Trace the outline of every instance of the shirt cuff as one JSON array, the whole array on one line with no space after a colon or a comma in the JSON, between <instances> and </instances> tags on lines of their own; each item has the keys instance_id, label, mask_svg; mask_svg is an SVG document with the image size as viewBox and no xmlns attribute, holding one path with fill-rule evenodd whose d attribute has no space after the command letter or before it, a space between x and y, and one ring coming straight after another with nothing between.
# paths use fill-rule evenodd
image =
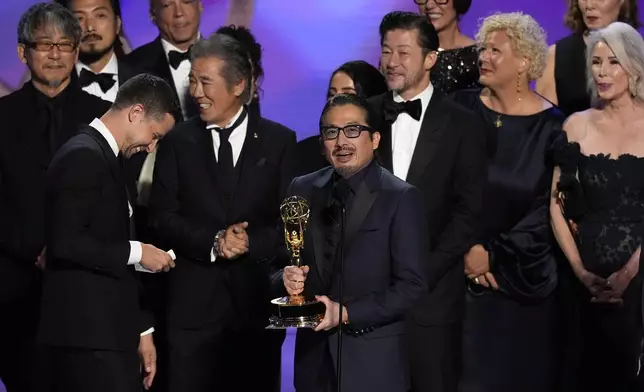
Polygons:
<instances>
[{"instance_id":1,"label":"shirt cuff","mask_svg":"<svg viewBox=\"0 0 644 392\"><path fill-rule=\"evenodd\" d=\"M147 330L141 333L140 336L145 336L150 334L154 332L154 327L152 327Z\"/></svg>"},{"instance_id":2,"label":"shirt cuff","mask_svg":"<svg viewBox=\"0 0 644 392\"><path fill-rule=\"evenodd\" d=\"M136 264L141 262L142 256L142 246L140 242L136 241L130 241L130 252L129 254L128 265Z\"/></svg>"},{"instance_id":3,"label":"shirt cuff","mask_svg":"<svg viewBox=\"0 0 644 392\"><path fill-rule=\"evenodd\" d=\"M211 249L210 256L210 260L213 264L216 261L217 255L216 255L214 247L212 248Z\"/></svg>"}]
</instances>

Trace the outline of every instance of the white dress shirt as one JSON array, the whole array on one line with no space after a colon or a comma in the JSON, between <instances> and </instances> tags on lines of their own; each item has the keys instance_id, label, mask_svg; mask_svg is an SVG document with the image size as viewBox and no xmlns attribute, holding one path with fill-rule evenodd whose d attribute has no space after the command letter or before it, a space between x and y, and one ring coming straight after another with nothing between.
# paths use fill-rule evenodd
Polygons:
<instances>
[{"instance_id":1,"label":"white dress shirt","mask_svg":"<svg viewBox=\"0 0 644 392\"><path fill-rule=\"evenodd\" d=\"M409 169L415 148L421 129L422 122L428 105L433 94L433 87L431 82L426 89L416 96L409 100L410 101L417 99L421 100L422 109L420 121L417 121L407 113L401 113L391 127L392 147L392 163L394 175L403 180L406 180ZM406 101L395 92L393 99L396 103Z\"/></svg>"},{"instance_id":2,"label":"white dress shirt","mask_svg":"<svg viewBox=\"0 0 644 392\"><path fill-rule=\"evenodd\" d=\"M104 123L99 119L95 118L89 125L94 128L105 138L115 155L118 156L119 152L119 148L116 140ZM142 246L140 242L136 241L129 241L130 245L130 253L127 265L136 265L140 263L142 256ZM154 328L150 328L139 335L144 336L154 332ZM130 218L132 217L133 209L128 199L128 209Z\"/></svg>"},{"instance_id":3,"label":"white dress shirt","mask_svg":"<svg viewBox=\"0 0 644 392\"><path fill-rule=\"evenodd\" d=\"M114 102L119 88L118 75L118 63L116 55L113 53L109 61L103 69L98 72L98 74L112 74L115 81L115 83L105 94L101 89L98 83L95 82L82 88L85 91L102 99L110 102ZM88 66L78 61L75 65L77 73L80 77L81 70L85 69L95 74Z\"/></svg>"},{"instance_id":4,"label":"white dress shirt","mask_svg":"<svg viewBox=\"0 0 644 392\"><path fill-rule=\"evenodd\" d=\"M182 50L178 48L171 43L162 38L161 43L165 53L168 64L179 99L184 119L187 118L187 108L186 104L189 97L189 76L191 68L191 64L189 60L182 61L176 70L169 64L169 52L173 50L184 54L188 50Z\"/></svg>"},{"instance_id":5,"label":"white dress shirt","mask_svg":"<svg viewBox=\"0 0 644 392\"><path fill-rule=\"evenodd\" d=\"M246 136L248 123L248 114L240 125L232 131L229 137L229 142L231 145L233 157L233 166L236 166L242 151ZM218 152L221 142L220 136L217 130L219 127L215 125L209 125L205 128L211 130L215 156L218 161ZM243 113L244 107L241 107L235 116L226 124L225 128L232 126ZM215 262L217 256L215 252L214 245L211 251L211 262Z\"/></svg>"}]
</instances>

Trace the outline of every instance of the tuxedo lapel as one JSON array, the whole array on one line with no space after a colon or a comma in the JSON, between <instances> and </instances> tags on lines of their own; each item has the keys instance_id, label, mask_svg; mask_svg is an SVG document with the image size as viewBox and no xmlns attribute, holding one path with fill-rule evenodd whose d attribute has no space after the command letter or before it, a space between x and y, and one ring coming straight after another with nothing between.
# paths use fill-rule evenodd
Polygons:
<instances>
[{"instance_id":1,"label":"tuxedo lapel","mask_svg":"<svg viewBox=\"0 0 644 392\"><path fill-rule=\"evenodd\" d=\"M312 248L315 261L318 281L322 281L322 276L321 274L324 269L324 247L325 243L324 232L322 225L322 216L328 204L331 191L333 169L329 168L315 181L313 191L311 195L310 206L310 219L308 227L312 241Z\"/></svg>"},{"instance_id":2,"label":"tuxedo lapel","mask_svg":"<svg viewBox=\"0 0 644 392\"><path fill-rule=\"evenodd\" d=\"M119 59L118 62L118 82L119 88L128 80L136 75L136 73L134 70L126 61Z\"/></svg>"},{"instance_id":3,"label":"tuxedo lapel","mask_svg":"<svg viewBox=\"0 0 644 392\"><path fill-rule=\"evenodd\" d=\"M426 168L434 157L443 133L446 128L442 125L446 123L446 118L447 114L441 110L442 107L440 95L435 90L429 103L422 121L420 132L413 154L406 180L409 184L416 186L418 185Z\"/></svg>"},{"instance_id":4,"label":"tuxedo lapel","mask_svg":"<svg viewBox=\"0 0 644 392\"><path fill-rule=\"evenodd\" d=\"M346 223L346 237L345 241L346 254L349 250L360 228L371 208L378 194L380 187L380 169L376 166L368 169L369 171L364 179L360 184L356 192L354 201Z\"/></svg>"},{"instance_id":5,"label":"tuxedo lapel","mask_svg":"<svg viewBox=\"0 0 644 392\"><path fill-rule=\"evenodd\" d=\"M160 37L156 37L158 38L154 42L154 52L153 56L157 57L155 61L151 62L152 66L151 73L160 77L168 82L173 89L176 98L179 98L177 91L177 87L175 86L174 82L166 54L165 53Z\"/></svg>"},{"instance_id":6,"label":"tuxedo lapel","mask_svg":"<svg viewBox=\"0 0 644 392\"><path fill-rule=\"evenodd\" d=\"M391 123L387 121L383 117L381 122L379 132L380 130L381 137L378 149L376 151L376 157L381 166L393 173L392 144L392 130ZM384 113L384 105L385 99L388 99L387 95L392 93L386 93L381 96L380 104L376 104L379 113Z\"/></svg>"},{"instance_id":7,"label":"tuxedo lapel","mask_svg":"<svg viewBox=\"0 0 644 392\"><path fill-rule=\"evenodd\" d=\"M250 186L256 178L255 169L261 157L262 146L263 142L263 135L259 127L259 118L248 113L246 134L239 160L237 162L239 173L238 180L235 185L234 196L238 195L242 195L249 191ZM238 204L233 202L231 205L234 209ZM239 198L233 196L233 200L238 200Z\"/></svg>"},{"instance_id":8,"label":"tuxedo lapel","mask_svg":"<svg viewBox=\"0 0 644 392\"><path fill-rule=\"evenodd\" d=\"M115 180L122 182L125 188L125 184L123 175L122 170L117 157L114 154L114 152L109 145L107 141L97 130L90 126L83 126L82 131L92 137L97 143L101 149L104 158L108 164Z\"/></svg>"},{"instance_id":9,"label":"tuxedo lapel","mask_svg":"<svg viewBox=\"0 0 644 392\"><path fill-rule=\"evenodd\" d=\"M196 140L197 148L200 152L202 159L213 185L214 189L218 189L219 185L217 171L217 162L214 150L214 145L211 130L206 129L206 125L201 120L193 119L193 126L196 127ZM215 198L218 205L223 209L224 207L218 194Z\"/></svg>"}]
</instances>

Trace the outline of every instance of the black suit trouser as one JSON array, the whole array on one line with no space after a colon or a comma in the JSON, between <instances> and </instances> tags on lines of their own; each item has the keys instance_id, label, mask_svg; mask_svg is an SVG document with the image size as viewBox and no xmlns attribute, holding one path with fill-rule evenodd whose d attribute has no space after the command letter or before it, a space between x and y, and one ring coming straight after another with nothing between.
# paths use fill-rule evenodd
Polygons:
<instances>
[{"instance_id":1,"label":"black suit trouser","mask_svg":"<svg viewBox=\"0 0 644 392\"><path fill-rule=\"evenodd\" d=\"M200 392L223 391L250 392L280 392L281 348L285 335L284 331L266 330L262 327L234 331L224 327L220 324L213 324L197 329L184 329L171 326L167 327L167 350L168 392Z\"/></svg>"},{"instance_id":2,"label":"black suit trouser","mask_svg":"<svg viewBox=\"0 0 644 392\"><path fill-rule=\"evenodd\" d=\"M407 336L409 340L409 346L412 392L457 392L461 373L462 341L463 326L462 321L441 325L427 326L419 325L411 319L407 321Z\"/></svg>"},{"instance_id":3,"label":"black suit trouser","mask_svg":"<svg viewBox=\"0 0 644 392\"><path fill-rule=\"evenodd\" d=\"M140 370L140 361L136 350L130 352L120 351L112 351L72 348L46 347L42 350L43 359L42 366L46 366L47 383L40 387L39 391L56 392L143 392L142 376Z\"/></svg>"},{"instance_id":4,"label":"black suit trouser","mask_svg":"<svg viewBox=\"0 0 644 392\"><path fill-rule=\"evenodd\" d=\"M0 304L0 378L4 384L7 392L30 392L36 389L33 384L34 376L39 373L35 367L37 360L36 344L35 344L40 301L40 290L33 289L16 298L11 298Z\"/></svg>"}]
</instances>

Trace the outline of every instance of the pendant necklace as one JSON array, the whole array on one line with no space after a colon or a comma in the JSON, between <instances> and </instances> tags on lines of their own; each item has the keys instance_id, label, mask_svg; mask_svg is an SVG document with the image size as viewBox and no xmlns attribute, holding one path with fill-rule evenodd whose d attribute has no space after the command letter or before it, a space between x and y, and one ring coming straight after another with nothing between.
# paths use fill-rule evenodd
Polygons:
<instances>
[{"instance_id":1,"label":"pendant necklace","mask_svg":"<svg viewBox=\"0 0 644 392\"><path fill-rule=\"evenodd\" d=\"M501 114L499 114L498 113L497 118L494 123L496 127L497 128L498 128L502 127Z\"/></svg>"}]
</instances>

